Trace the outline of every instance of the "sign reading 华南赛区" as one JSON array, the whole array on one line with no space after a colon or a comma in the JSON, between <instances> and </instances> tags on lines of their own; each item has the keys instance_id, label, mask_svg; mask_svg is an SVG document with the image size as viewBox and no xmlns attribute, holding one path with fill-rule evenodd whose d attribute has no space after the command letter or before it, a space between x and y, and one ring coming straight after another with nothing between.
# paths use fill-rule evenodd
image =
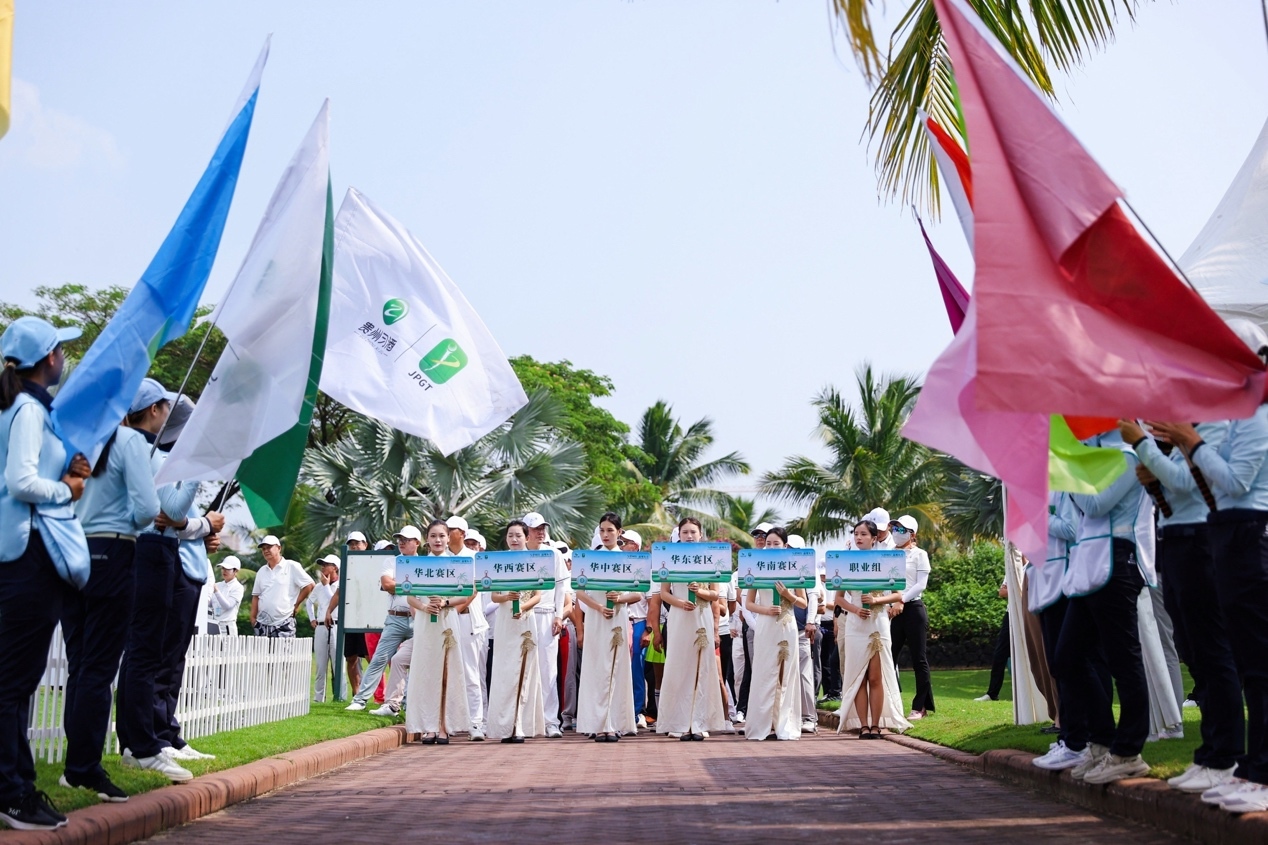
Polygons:
<instances>
[{"instance_id":1,"label":"sign reading \u534e\u5357\u8d5b\u533a","mask_svg":"<svg viewBox=\"0 0 1268 845\"><path fill-rule=\"evenodd\" d=\"M816 565L815 550L806 548L781 548L777 549L740 549L737 584L742 589L773 589L778 581L788 589L803 588L813 588L816 583Z\"/></svg>"}]
</instances>

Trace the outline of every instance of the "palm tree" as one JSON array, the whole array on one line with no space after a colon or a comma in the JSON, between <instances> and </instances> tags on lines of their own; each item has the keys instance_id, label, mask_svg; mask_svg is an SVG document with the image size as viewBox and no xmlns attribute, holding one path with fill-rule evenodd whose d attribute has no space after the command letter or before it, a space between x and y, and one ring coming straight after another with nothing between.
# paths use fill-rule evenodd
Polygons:
<instances>
[{"instance_id":1,"label":"palm tree","mask_svg":"<svg viewBox=\"0 0 1268 845\"><path fill-rule=\"evenodd\" d=\"M916 378L909 376L882 376L878 381L869 364L863 363L856 375L859 397L858 409L850 405L834 387L825 388L814 401L819 417L818 434L831 457L824 465L804 456L790 457L780 470L764 474L760 490L769 497L808 507L807 515L793 525L811 541L838 536L874 507L917 513L925 529L937 525L937 499L942 479L942 463L930 449L902 437L901 430L920 390Z\"/></svg>"},{"instance_id":2,"label":"palm tree","mask_svg":"<svg viewBox=\"0 0 1268 845\"><path fill-rule=\"evenodd\" d=\"M876 142L876 164L880 189L886 195L921 204L935 214L938 206L938 178L931 151L915 110L922 108L951 132L959 131L962 145L964 138L950 62L932 0L912 0L892 32L887 47L881 48L871 15L879 0L832 0L833 11L858 64L873 90L866 129L870 141ZM1023 13L1018 0L968 0L969 4L1039 90L1051 97L1056 94L1049 67L1063 72L1080 63L1089 50L1101 48L1111 40L1120 11L1132 20L1140 0L1028 0L1029 15Z\"/></svg>"},{"instance_id":3,"label":"palm tree","mask_svg":"<svg viewBox=\"0 0 1268 845\"><path fill-rule=\"evenodd\" d=\"M643 514L639 526L666 537L681 517L694 516L700 519L708 533L733 535L736 525L725 526L717 514L725 508L729 495L710 487L721 479L750 472L750 466L737 451L713 460L700 461L714 443L711 419L705 417L693 423L684 430L665 401L660 400L644 412L638 427L638 452L631 459L639 478L653 484L660 492L650 514Z\"/></svg>"},{"instance_id":4,"label":"palm tree","mask_svg":"<svg viewBox=\"0 0 1268 845\"><path fill-rule=\"evenodd\" d=\"M941 513L944 529L957 541L967 547L982 538L996 540L1004 535L1004 506L1002 485L998 479L968 467L950 456L943 456L945 483L941 497Z\"/></svg>"},{"instance_id":5,"label":"palm tree","mask_svg":"<svg viewBox=\"0 0 1268 845\"><path fill-rule=\"evenodd\" d=\"M737 496L726 496L723 501L716 503L720 530L715 532L715 536L733 540L742 546L748 547L752 545L752 537L750 532L754 526L764 522L780 525L781 519L776 509L759 506L755 498L745 498Z\"/></svg>"},{"instance_id":6,"label":"palm tree","mask_svg":"<svg viewBox=\"0 0 1268 845\"><path fill-rule=\"evenodd\" d=\"M545 390L538 390L512 419L475 443L446 457L429 441L400 432L372 419L359 419L347 435L334 444L308 450L303 473L306 481L324 493L307 502L303 533L318 545L351 530L361 530L372 538L388 537L402 525L460 514L489 538L491 549L507 521L534 509L551 521L553 537L589 540L590 530L604 509L600 490L587 479L584 447L560 435L555 427L562 417L562 406Z\"/></svg>"}]
</instances>

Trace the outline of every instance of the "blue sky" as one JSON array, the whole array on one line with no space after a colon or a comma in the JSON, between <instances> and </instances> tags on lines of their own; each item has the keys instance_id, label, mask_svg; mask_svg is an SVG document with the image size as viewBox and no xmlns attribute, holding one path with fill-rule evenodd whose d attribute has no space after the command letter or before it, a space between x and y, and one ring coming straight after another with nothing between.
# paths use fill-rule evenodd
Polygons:
<instances>
[{"instance_id":1,"label":"blue sky","mask_svg":"<svg viewBox=\"0 0 1268 845\"><path fill-rule=\"evenodd\" d=\"M570 361L613 377L618 391L606 404L630 425L651 402L664 397L683 418L713 417L721 449L742 451L760 472L796 453L816 454L810 398L827 383L850 389L855 368L866 359L884 371L923 372L951 338L928 260L910 212L880 199L862 133L868 92L849 55L838 52L825 4L766 0L507 3L373 2L77 3L17 0L13 129L0 143L0 299L29 303L36 284L132 284L150 260L204 167L266 33L275 36L241 180L206 299L216 301L233 276L279 175L325 97L332 98L332 167L337 199L353 184L409 226L464 291L508 353ZM1174 255L1181 253L1214 207L1268 115L1268 53L1258 0L1181 0L1146 4L1109 49L1060 82L1059 110ZM931 228L933 240L969 286L972 267L957 224L949 218Z\"/></svg>"}]
</instances>

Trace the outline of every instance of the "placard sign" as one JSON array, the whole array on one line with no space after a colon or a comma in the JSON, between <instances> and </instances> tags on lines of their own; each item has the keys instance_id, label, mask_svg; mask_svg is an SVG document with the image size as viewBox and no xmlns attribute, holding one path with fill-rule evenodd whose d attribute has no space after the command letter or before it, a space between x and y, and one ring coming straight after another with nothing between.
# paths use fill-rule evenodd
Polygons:
<instances>
[{"instance_id":1,"label":"placard sign","mask_svg":"<svg viewBox=\"0 0 1268 845\"><path fill-rule=\"evenodd\" d=\"M659 542L652 545L651 556L653 582L659 583L717 583L729 580L732 571L730 543L667 543Z\"/></svg>"},{"instance_id":2,"label":"placard sign","mask_svg":"<svg viewBox=\"0 0 1268 845\"><path fill-rule=\"evenodd\" d=\"M472 558L465 556L401 556L396 557L395 594L409 596L467 597L475 593L474 576L474 564Z\"/></svg>"},{"instance_id":3,"label":"placard sign","mask_svg":"<svg viewBox=\"0 0 1268 845\"><path fill-rule=\"evenodd\" d=\"M555 552L551 549L481 552L474 557L476 588L482 591L500 591L554 590L555 584Z\"/></svg>"},{"instance_id":4,"label":"placard sign","mask_svg":"<svg viewBox=\"0 0 1268 845\"><path fill-rule=\"evenodd\" d=\"M571 575L573 590L625 591L646 592L651 588L651 553L577 549L573 551Z\"/></svg>"},{"instance_id":5,"label":"placard sign","mask_svg":"<svg viewBox=\"0 0 1268 845\"><path fill-rule=\"evenodd\" d=\"M826 566L825 589L835 591L857 591L868 592L880 590L901 591L905 589L906 555L902 550L843 550L826 552Z\"/></svg>"},{"instance_id":6,"label":"placard sign","mask_svg":"<svg viewBox=\"0 0 1268 845\"><path fill-rule=\"evenodd\" d=\"M776 549L740 549L737 584L743 589L774 589L777 581L789 589L812 588L816 585L816 555L812 548L780 548Z\"/></svg>"}]
</instances>

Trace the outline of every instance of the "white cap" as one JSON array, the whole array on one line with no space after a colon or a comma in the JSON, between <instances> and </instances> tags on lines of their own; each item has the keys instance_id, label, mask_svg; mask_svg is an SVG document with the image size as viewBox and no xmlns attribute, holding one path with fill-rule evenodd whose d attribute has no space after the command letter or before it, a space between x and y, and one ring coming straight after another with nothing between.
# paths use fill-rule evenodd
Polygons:
<instances>
[{"instance_id":1,"label":"white cap","mask_svg":"<svg viewBox=\"0 0 1268 845\"><path fill-rule=\"evenodd\" d=\"M461 530L465 533L470 529L467 521L463 517L455 515L450 517L446 522L446 526L450 529L454 529Z\"/></svg>"},{"instance_id":2,"label":"white cap","mask_svg":"<svg viewBox=\"0 0 1268 845\"><path fill-rule=\"evenodd\" d=\"M523 522L531 529L549 525L548 521L539 513L535 512L530 512L523 517Z\"/></svg>"},{"instance_id":3,"label":"white cap","mask_svg":"<svg viewBox=\"0 0 1268 845\"><path fill-rule=\"evenodd\" d=\"M641 548L642 544L642 540L641 536L637 531L631 530L624 530L621 535L621 538L632 541Z\"/></svg>"},{"instance_id":4,"label":"white cap","mask_svg":"<svg viewBox=\"0 0 1268 845\"><path fill-rule=\"evenodd\" d=\"M1229 327L1256 355L1260 354L1260 350L1268 345L1268 336L1259 325L1245 318L1237 317L1226 321Z\"/></svg>"},{"instance_id":5,"label":"white cap","mask_svg":"<svg viewBox=\"0 0 1268 845\"><path fill-rule=\"evenodd\" d=\"M888 530L888 526L891 520L887 510L877 507L864 516L862 521L868 521L872 522L882 531Z\"/></svg>"},{"instance_id":6,"label":"white cap","mask_svg":"<svg viewBox=\"0 0 1268 845\"><path fill-rule=\"evenodd\" d=\"M892 524L897 524L901 525L907 529L912 533L916 533L918 529L918 524L914 517L908 515L904 515L892 521Z\"/></svg>"},{"instance_id":7,"label":"white cap","mask_svg":"<svg viewBox=\"0 0 1268 845\"><path fill-rule=\"evenodd\" d=\"M415 526L411 525L407 525L399 531L394 534L394 538L400 538L413 539L422 542L422 535L419 529Z\"/></svg>"},{"instance_id":8,"label":"white cap","mask_svg":"<svg viewBox=\"0 0 1268 845\"><path fill-rule=\"evenodd\" d=\"M818 577L822 578L826 577L826 565L824 561L819 561L816 568Z\"/></svg>"},{"instance_id":9,"label":"white cap","mask_svg":"<svg viewBox=\"0 0 1268 845\"><path fill-rule=\"evenodd\" d=\"M240 560L235 556L232 555L228 556L218 564L219 568L226 569L239 570L241 566Z\"/></svg>"},{"instance_id":10,"label":"white cap","mask_svg":"<svg viewBox=\"0 0 1268 845\"><path fill-rule=\"evenodd\" d=\"M566 558L571 557L572 551L565 542L556 540L551 543L553 548Z\"/></svg>"},{"instance_id":11,"label":"white cap","mask_svg":"<svg viewBox=\"0 0 1268 845\"><path fill-rule=\"evenodd\" d=\"M337 555L333 554L329 554L321 559L317 563L324 565L332 565L338 568L341 562L341 558Z\"/></svg>"},{"instance_id":12,"label":"white cap","mask_svg":"<svg viewBox=\"0 0 1268 845\"><path fill-rule=\"evenodd\" d=\"M267 535L258 543L258 547L262 547L268 545L280 546L280 540L274 535L271 534Z\"/></svg>"},{"instance_id":13,"label":"white cap","mask_svg":"<svg viewBox=\"0 0 1268 845\"><path fill-rule=\"evenodd\" d=\"M366 537L361 531L351 531L345 542L351 542L355 541L364 542L368 542Z\"/></svg>"},{"instance_id":14,"label":"white cap","mask_svg":"<svg viewBox=\"0 0 1268 845\"><path fill-rule=\"evenodd\" d=\"M806 547L805 539L799 535L793 534L789 534L787 540L787 545L789 548L802 549Z\"/></svg>"},{"instance_id":15,"label":"white cap","mask_svg":"<svg viewBox=\"0 0 1268 845\"><path fill-rule=\"evenodd\" d=\"M482 533L474 529L467 529L466 534L465 541L475 541L479 547L487 548L487 542Z\"/></svg>"},{"instance_id":16,"label":"white cap","mask_svg":"<svg viewBox=\"0 0 1268 845\"><path fill-rule=\"evenodd\" d=\"M750 534L755 534L759 532L764 533L769 533L775 526L768 522L762 522L756 526L751 530Z\"/></svg>"},{"instance_id":17,"label":"white cap","mask_svg":"<svg viewBox=\"0 0 1268 845\"><path fill-rule=\"evenodd\" d=\"M374 548L375 551L380 551L388 548L393 545L390 541L384 540L380 540L375 543Z\"/></svg>"}]
</instances>

